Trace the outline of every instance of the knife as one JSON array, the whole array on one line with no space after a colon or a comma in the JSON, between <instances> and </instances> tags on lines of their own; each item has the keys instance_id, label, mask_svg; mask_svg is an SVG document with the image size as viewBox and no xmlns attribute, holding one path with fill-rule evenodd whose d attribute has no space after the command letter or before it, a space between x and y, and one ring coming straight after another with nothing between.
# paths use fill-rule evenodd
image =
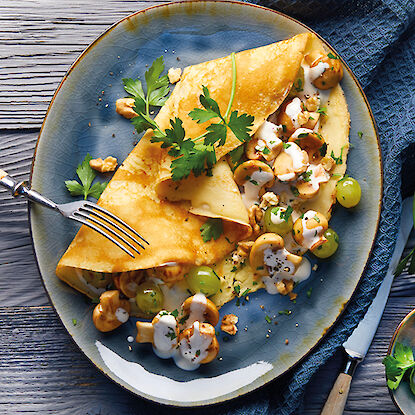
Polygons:
<instances>
[{"instance_id":1,"label":"knife","mask_svg":"<svg viewBox=\"0 0 415 415\"><path fill-rule=\"evenodd\" d=\"M402 206L401 223L397 241L388 270L375 298L364 317L347 340L343 345L347 358L343 371L339 375L330 393L321 413L321 415L339 415L343 414L349 391L352 378L357 366L365 357L378 327L389 295L394 276L394 272L398 264L410 233L413 226L413 217L412 213L413 197L405 199Z\"/></svg>"}]
</instances>

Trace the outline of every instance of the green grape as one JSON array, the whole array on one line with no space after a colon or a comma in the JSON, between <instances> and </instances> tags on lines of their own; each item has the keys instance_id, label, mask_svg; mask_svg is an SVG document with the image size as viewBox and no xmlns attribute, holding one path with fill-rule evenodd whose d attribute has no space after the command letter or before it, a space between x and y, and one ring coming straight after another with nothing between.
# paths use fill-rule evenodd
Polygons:
<instances>
[{"instance_id":1,"label":"green grape","mask_svg":"<svg viewBox=\"0 0 415 415\"><path fill-rule=\"evenodd\" d=\"M187 283L190 289L194 294L200 292L209 297L215 294L219 291L220 287L220 280L216 273L213 270L213 269L207 266L199 266L191 269L189 273L186 277Z\"/></svg>"},{"instance_id":2,"label":"green grape","mask_svg":"<svg viewBox=\"0 0 415 415\"><path fill-rule=\"evenodd\" d=\"M319 258L325 259L333 255L337 251L339 244L339 239L337 233L332 229L330 228L325 231L324 236L328 241L311 251L313 254Z\"/></svg>"},{"instance_id":3,"label":"green grape","mask_svg":"<svg viewBox=\"0 0 415 415\"><path fill-rule=\"evenodd\" d=\"M138 286L138 289L136 297L136 302L141 311L147 314L155 314L160 311L163 307L163 295L158 285L150 282L144 282Z\"/></svg>"},{"instance_id":4,"label":"green grape","mask_svg":"<svg viewBox=\"0 0 415 415\"><path fill-rule=\"evenodd\" d=\"M264 217L264 221L265 227L268 232L276 233L282 236L286 234L292 230L293 226L293 220L291 215L288 211L289 215L287 221L284 215L287 210L286 208L271 206L266 211Z\"/></svg>"},{"instance_id":5,"label":"green grape","mask_svg":"<svg viewBox=\"0 0 415 415\"><path fill-rule=\"evenodd\" d=\"M336 193L337 200L343 207L350 208L356 206L359 202L361 198L361 188L357 180L351 177L346 177L341 180L337 183L336 187L337 195Z\"/></svg>"}]
</instances>

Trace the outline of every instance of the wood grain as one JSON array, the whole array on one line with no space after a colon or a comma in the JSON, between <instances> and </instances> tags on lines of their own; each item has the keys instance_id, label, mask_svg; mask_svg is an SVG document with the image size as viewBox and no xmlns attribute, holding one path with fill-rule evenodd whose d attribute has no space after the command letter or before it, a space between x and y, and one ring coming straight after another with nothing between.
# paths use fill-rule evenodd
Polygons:
<instances>
[{"instance_id":1,"label":"wood grain","mask_svg":"<svg viewBox=\"0 0 415 415\"><path fill-rule=\"evenodd\" d=\"M70 66L84 49L98 36L115 22L131 13L162 2L154 1L114 0L97 1L85 0L56 0L29 1L1 0L0 6L0 128L16 129L24 127L36 128L40 127L50 101L60 81Z\"/></svg>"}]
</instances>

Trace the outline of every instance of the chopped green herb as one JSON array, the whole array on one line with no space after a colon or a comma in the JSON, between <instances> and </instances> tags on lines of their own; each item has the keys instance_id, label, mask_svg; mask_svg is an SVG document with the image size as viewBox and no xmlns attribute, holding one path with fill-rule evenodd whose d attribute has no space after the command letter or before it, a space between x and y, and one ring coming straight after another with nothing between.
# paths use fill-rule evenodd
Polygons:
<instances>
[{"instance_id":1,"label":"chopped green herb","mask_svg":"<svg viewBox=\"0 0 415 415\"><path fill-rule=\"evenodd\" d=\"M319 107L321 108L317 109L317 112L321 114L326 116L327 114L327 107Z\"/></svg>"},{"instance_id":2,"label":"chopped green herb","mask_svg":"<svg viewBox=\"0 0 415 415\"><path fill-rule=\"evenodd\" d=\"M258 270L263 270L264 268L264 266L259 266L255 269Z\"/></svg>"},{"instance_id":3,"label":"chopped green herb","mask_svg":"<svg viewBox=\"0 0 415 415\"><path fill-rule=\"evenodd\" d=\"M333 149L331 152L331 156L334 160L336 164L336 165L340 165L343 164L342 156L343 154L343 148L345 147L342 147L341 150L339 157L336 157L334 154Z\"/></svg>"},{"instance_id":4,"label":"chopped green herb","mask_svg":"<svg viewBox=\"0 0 415 415\"><path fill-rule=\"evenodd\" d=\"M239 296L240 291L240 287L241 286L237 285L235 286L234 287L234 292Z\"/></svg>"},{"instance_id":5,"label":"chopped green herb","mask_svg":"<svg viewBox=\"0 0 415 415\"><path fill-rule=\"evenodd\" d=\"M311 298L313 288L311 286L307 291L306 293L307 297L307 298Z\"/></svg>"},{"instance_id":6,"label":"chopped green herb","mask_svg":"<svg viewBox=\"0 0 415 415\"><path fill-rule=\"evenodd\" d=\"M299 192L297 188L293 186L290 186L290 189L294 196L297 197L299 196Z\"/></svg>"},{"instance_id":7,"label":"chopped green herb","mask_svg":"<svg viewBox=\"0 0 415 415\"><path fill-rule=\"evenodd\" d=\"M300 133L298 136L298 138L303 138L308 137L309 133Z\"/></svg>"},{"instance_id":8,"label":"chopped green herb","mask_svg":"<svg viewBox=\"0 0 415 415\"><path fill-rule=\"evenodd\" d=\"M281 213L280 217L287 223L293 211L293 208L290 206L288 206L285 211Z\"/></svg>"},{"instance_id":9,"label":"chopped green herb","mask_svg":"<svg viewBox=\"0 0 415 415\"><path fill-rule=\"evenodd\" d=\"M282 127L284 133L287 132L287 126L283 124Z\"/></svg>"},{"instance_id":10,"label":"chopped green herb","mask_svg":"<svg viewBox=\"0 0 415 415\"><path fill-rule=\"evenodd\" d=\"M286 309L282 311L279 311L278 314L280 315L289 315L293 312L290 310Z\"/></svg>"},{"instance_id":11,"label":"chopped green herb","mask_svg":"<svg viewBox=\"0 0 415 415\"><path fill-rule=\"evenodd\" d=\"M286 149L290 147L292 145L289 143L283 143L283 148Z\"/></svg>"},{"instance_id":12,"label":"chopped green herb","mask_svg":"<svg viewBox=\"0 0 415 415\"><path fill-rule=\"evenodd\" d=\"M297 81L297 85L294 84L293 86L296 92L300 92L303 91L302 83L302 79L299 78Z\"/></svg>"},{"instance_id":13,"label":"chopped green herb","mask_svg":"<svg viewBox=\"0 0 415 415\"><path fill-rule=\"evenodd\" d=\"M75 180L71 180L65 181L66 188L72 196L78 196L82 195L86 201L88 195L98 199L104 190L107 185L107 182L97 182L92 185L96 175L93 169L91 168L89 163L92 158L88 153L82 163L77 167L76 172L81 182L81 183Z\"/></svg>"},{"instance_id":14,"label":"chopped green herb","mask_svg":"<svg viewBox=\"0 0 415 415\"><path fill-rule=\"evenodd\" d=\"M253 284L254 286L259 284L258 283L257 281L253 281Z\"/></svg>"},{"instance_id":15,"label":"chopped green herb","mask_svg":"<svg viewBox=\"0 0 415 415\"><path fill-rule=\"evenodd\" d=\"M305 182L310 182L311 180L312 170L307 170L307 171L303 173L298 177Z\"/></svg>"},{"instance_id":16,"label":"chopped green herb","mask_svg":"<svg viewBox=\"0 0 415 415\"><path fill-rule=\"evenodd\" d=\"M176 318L178 317L178 310L176 309L174 310L170 313L170 314Z\"/></svg>"},{"instance_id":17,"label":"chopped green herb","mask_svg":"<svg viewBox=\"0 0 415 415\"><path fill-rule=\"evenodd\" d=\"M330 52L329 52L327 56L331 59L339 59L339 57Z\"/></svg>"},{"instance_id":18,"label":"chopped green herb","mask_svg":"<svg viewBox=\"0 0 415 415\"><path fill-rule=\"evenodd\" d=\"M363 132L362 131L358 131L357 133L359 138L362 139L363 135Z\"/></svg>"},{"instance_id":19,"label":"chopped green herb","mask_svg":"<svg viewBox=\"0 0 415 415\"><path fill-rule=\"evenodd\" d=\"M245 297L251 290L252 289L248 288L241 294L241 297Z\"/></svg>"},{"instance_id":20,"label":"chopped green herb","mask_svg":"<svg viewBox=\"0 0 415 415\"><path fill-rule=\"evenodd\" d=\"M175 330L171 327L169 327L168 330L169 330L168 333L167 333L164 335L172 340L174 340L177 336Z\"/></svg>"},{"instance_id":21,"label":"chopped green herb","mask_svg":"<svg viewBox=\"0 0 415 415\"><path fill-rule=\"evenodd\" d=\"M230 272L236 272L238 268L234 265Z\"/></svg>"},{"instance_id":22,"label":"chopped green herb","mask_svg":"<svg viewBox=\"0 0 415 415\"><path fill-rule=\"evenodd\" d=\"M319 220L318 216L315 215L313 218L317 223L320 223L320 218Z\"/></svg>"},{"instance_id":23,"label":"chopped green herb","mask_svg":"<svg viewBox=\"0 0 415 415\"><path fill-rule=\"evenodd\" d=\"M266 155L269 154L270 154L271 151L266 147L262 150L262 153Z\"/></svg>"},{"instance_id":24,"label":"chopped green herb","mask_svg":"<svg viewBox=\"0 0 415 415\"><path fill-rule=\"evenodd\" d=\"M252 179L248 181L250 181L250 183L251 183L257 186L258 186L258 182Z\"/></svg>"},{"instance_id":25,"label":"chopped green herb","mask_svg":"<svg viewBox=\"0 0 415 415\"><path fill-rule=\"evenodd\" d=\"M223 231L223 223L221 218L209 218L200 228L201 236L204 242L208 242L213 239L216 240L222 235Z\"/></svg>"},{"instance_id":26,"label":"chopped green herb","mask_svg":"<svg viewBox=\"0 0 415 415\"><path fill-rule=\"evenodd\" d=\"M73 325L76 326L77 324L77 320L73 318L72 321Z\"/></svg>"},{"instance_id":27,"label":"chopped green herb","mask_svg":"<svg viewBox=\"0 0 415 415\"><path fill-rule=\"evenodd\" d=\"M180 326L181 325L185 324L185 323L188 319L190 316L191 315L187 315L183 316L179 321Z\"/></svg>"},{"instance_id":28,"label":"chopped green herb","mask_svg":"<svg viewBox=\"0 0 415 415\"><path fill-rule=\"evenodd\" d=\"M267 314L265 317L265 321L266 320L268 324L271 324L272 320L271 319Z\"/></svg>"},{"instance_id":29,"label":"chopped green herb","mask_svg":"<svg viewBox=\"0 0 415 415\"><path fill-rule=\"evenodd\" d=\"M200 350L196 350L195 356L198 357L200 356L201 352Z\"/></svg>"},{"instance_id":30,"label":"chopped green herb","mask_svg":"<svg viewBox=\"0 0 415 415\"><path fill-rule=\"evenodd\" d=\"M327 153L327 143L323 143L323 144L319 149L320 154L323 158Z\"/></svg>"}]
</instances>

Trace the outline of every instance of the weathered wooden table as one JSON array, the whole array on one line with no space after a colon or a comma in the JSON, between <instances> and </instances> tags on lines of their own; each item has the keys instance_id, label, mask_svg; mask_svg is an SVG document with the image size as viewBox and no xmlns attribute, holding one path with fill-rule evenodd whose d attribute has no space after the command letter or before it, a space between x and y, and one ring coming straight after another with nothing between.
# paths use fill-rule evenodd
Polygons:
<instances>
[{"instance_id":1,"label":"weathered wooden table","mask_svg":"<svg viewBox=\"0 0 415 415\"><path fill-rule=\"evenodd\" d=\"M120 415L137 413L135 407L136 398L107 379L82 355L63 328L50 305L39 276L32 250L27 217L26 201L13 199L4 191L0 189L0 414L33 413L71 415L85 414ZM84 48L111 24L132 12L157 3L156 1L108 0L104 1L90 0L0 0L0 166L18 179L28 179L34 147L47 106L59 82L70 65ZM406 275L396 279L380 326L367 358L360 366L353 382L345 414L397 414L386 387L383 367L381 363L394 329L399 322L415 305L415 278ZM307 389L305 414L318 414L333 383L341 364L340 352L317 375Z\"/></svg>"}]
</instances>

